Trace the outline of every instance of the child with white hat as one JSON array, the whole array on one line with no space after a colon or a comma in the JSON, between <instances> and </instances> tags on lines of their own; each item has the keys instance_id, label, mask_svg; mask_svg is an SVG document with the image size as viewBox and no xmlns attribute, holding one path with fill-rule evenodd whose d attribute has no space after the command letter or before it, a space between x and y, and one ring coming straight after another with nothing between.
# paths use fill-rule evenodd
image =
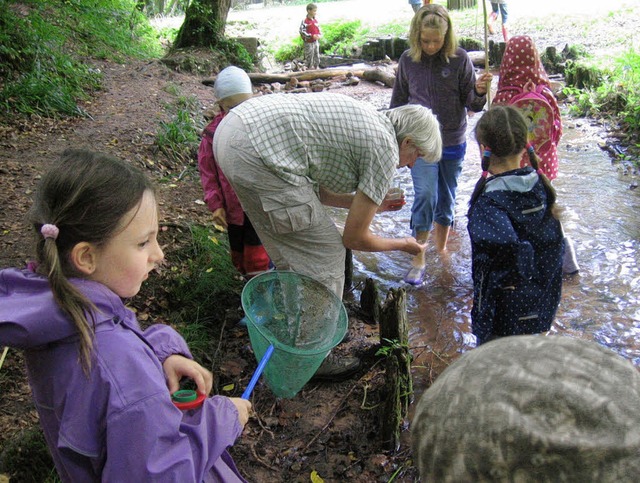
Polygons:
<instances>
[{"instance_id":1,"label":"child with white hat","mask_svg":"<svg viewBox=\"0 0 640 483\"><path fill-rule=\"evenodd\" d=\"M219 72L214 85L214 92L221 110L204 129L198 152L198 163L205 201L213 216L214 224L228 233L232 262L238 271L247 279L270 268L270 259L250 221L244 212L235 192L221 170L214 157L212 146L213 136L220 122L231 109L253 96L251 80L245 71L235 66L230 66Z\"/></svg>"}]
</instances>

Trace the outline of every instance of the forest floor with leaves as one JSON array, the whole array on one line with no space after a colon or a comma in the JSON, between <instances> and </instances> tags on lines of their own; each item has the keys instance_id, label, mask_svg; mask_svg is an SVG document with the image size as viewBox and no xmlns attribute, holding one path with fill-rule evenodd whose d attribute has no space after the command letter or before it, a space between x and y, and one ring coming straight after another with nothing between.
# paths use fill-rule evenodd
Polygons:
<instances>
[{"instance_id":1,"label":"forest floor with leaves","mask_svg":"<svg viewBox=\"0 0 640 483\"><path fill-rule=\"evenodd\" d=\"M202 200L200 181L192 159L190 167L160 153L154 143L159 121L166 121L166 105L173 103L177 85L181 96L196 95L205 109L214 103L213 90L203 85L198 77L172 71L158 61L136 61L123 64L103 62L95 66L104 73L104 88L82 106L91 117L64 120L34 119L5 127L0 132L0 174L3 188L0 192L1 215L0 220L0 267L23 266L30 258L31 234L24 220L41 174L68 147L79 147L107 152L127 160L142 168L157 182L162 228L160 239L166 258L163 273L180 272L183 261L176 254L189 238L188 224L211 225L211 216ZM310 383L293 399L277 400L266 386L259 384L253 395L255 413L242 436L231 450L242 473L251 481L308 481L313 471L326 481L385 481L401 466L407 464L407 446L399 453L387 452L379 439L379 404L385 398L376 388L382 387L384 372L376 363L377 329L358 314L357 304L350 304L350 341L338 350L358 354L365 362L363 370L351 379L338 383ZM0 459L37 426L37 414L32 403L20 352L10 349L0 371ZM249 381L256 364L246 329L236 326L239 298L221 302L220 312L231 314L224 326L212 328L211 337L217 339L221 365L214 368L217 390L224 394L238 396ZM144 323L169 323L167 311L172 309L169 294L158 284L148 283L130 303ZM24 472L13 477L12 481L42 481L36 460L25 461ZM372 84L351 88L351 93L387 88ZM410 482L416 475L410 467L400 473L407 474ZM237 390L223 392L229 384Z\"/></svg>"}]
</instances>

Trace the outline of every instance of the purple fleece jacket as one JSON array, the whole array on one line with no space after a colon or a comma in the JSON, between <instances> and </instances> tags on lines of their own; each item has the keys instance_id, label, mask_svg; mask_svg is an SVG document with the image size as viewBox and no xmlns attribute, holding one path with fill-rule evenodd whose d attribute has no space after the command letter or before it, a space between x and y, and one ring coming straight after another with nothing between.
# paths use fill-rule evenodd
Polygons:
<instances>
[{"instance_id":1,"label":"purple fleece jacket","mask_svg":"<svg viewBox=\"0 0 640 483\"><path fill-rule=\"evenodd\" d=\"M449 63L444 63L438 55L430 56L423 54L420 62L413 62L408 50L403 53L399 61L389 108L410 104L418 104L430 108L437 117L441 127L443 146L456 146L466 141L467 111L481 112L486 102L486 95L480 96L475 93L476 76L473 64L465 50L458 48L455 57L449 58Z\"/></svg>"},{"instance_id":2,"label":"purple fleece jacket","mask_svg":"<svg viewBox=\"0 0 640 483\"><path fill-rule=\"evenodd\" d=\"M0 345L24 349L30 385L42 427L60 477L64 482L116 481L155 482L244 482L227 450L242 432L236 408L227 397L209 397L200 409L181 411L172 404L161 364L173 353L191 357L183 338L169 326L157 324L142 331L132 311L126 308L121 299L102 284L77 278L71 281L98 307L95 324L94 356L89 377L85 375L78 361L78 338L73 324L55 303L47 278L27 270L8 269L0 271Z\"/></svg>"}]
</instances>

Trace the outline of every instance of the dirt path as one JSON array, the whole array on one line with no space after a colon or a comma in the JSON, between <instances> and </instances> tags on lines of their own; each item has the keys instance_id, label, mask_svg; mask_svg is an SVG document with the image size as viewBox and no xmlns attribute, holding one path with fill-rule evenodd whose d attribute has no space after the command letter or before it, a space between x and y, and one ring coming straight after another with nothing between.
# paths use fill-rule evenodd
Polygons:
<instances>
[{"instance_id":1,"label":"dirt path","mask_svg":"<svg viewBox=\"0 0 640 483\"><path fill-rule=\"evenodd\" d=\"M105 62L98 65L104 76L104 89L82 106L90 117L58 121L47 119L37 119L16 129L0 130L0 173L1 177L0 204L2 211L0 218L0 267L11 266L25 262L29 248L29 236L23 220L40 173L49 162L57 158L63 150L69 147L82 147L104 151L129 160L146 169L156 179L180 173L183 168L158 153L153 143L160 121L168 121L165 105L175 102L175 89L182 96L196 96L205 107L214 103L212 89L201 84L198 78L171 71L158 62L136 61L124 65ZM182 183L179 190L166 183L160 185L160 199L165 221L188 220L198 221L209 215L206 208L194 202L201 197L200 186L191 179L189 183Z\"/></svg>"}]
</instances>

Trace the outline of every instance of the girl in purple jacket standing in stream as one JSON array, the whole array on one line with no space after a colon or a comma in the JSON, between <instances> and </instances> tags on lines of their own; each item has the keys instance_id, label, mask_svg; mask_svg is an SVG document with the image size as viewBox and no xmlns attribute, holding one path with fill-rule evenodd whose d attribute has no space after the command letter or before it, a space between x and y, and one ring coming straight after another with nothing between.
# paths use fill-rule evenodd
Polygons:
<instances>
[{"instance_id":1,"label":"girl in purple jacket standing in stream","mask_svg":"<svg viewBox=\"0 0 640 483\"><path fill-rule=\"evenodd\" d=\"M0 270L0 345L24 349L31 391L45 437L61 481L244 482L227 450L243 432L252 404L243 399L218 396L205 399L201 408L182 411L172 403L171 394L178 389L181 377L194 379L199 393L208 394L212 387L212 374L194 361L183 338L169 326L157 324L142 331L133 312L122 301L137 294L142 283L164 257L158 242L158 213L154 190L147 178L130 164L106 155L83 150L67 150L43 177L29 217L37 237L37 262L28 268Z\"/></svg>"},{"instance_id":2,"label":"girl in purple jacket standing in stream","mask_svg":"<svg viewBox=\"0 0 640 483\"><path fill-rule=\"evenodd\" d=\"M389 108L410 104L418 104L430 108L439 121L442 137L443 151L438 163L431 163L420 157L411 170L415 194L411 218L411 228L418 243L426 243L433 228L432 239L439 254L445 253L450 228L453 223L457 184L466 150L467 110L480 112L486 102L487 87L493 77L489 71L476 78L474 67L467 53L458 47L450 16L445 8L437 4L430 4L421 8L412 19L409 37L410 48L401 55ZM422 282L425 264L424 251L414 257L411 268L405 276L405 282L418 285Z\"/></svg>"}]
</instances>

